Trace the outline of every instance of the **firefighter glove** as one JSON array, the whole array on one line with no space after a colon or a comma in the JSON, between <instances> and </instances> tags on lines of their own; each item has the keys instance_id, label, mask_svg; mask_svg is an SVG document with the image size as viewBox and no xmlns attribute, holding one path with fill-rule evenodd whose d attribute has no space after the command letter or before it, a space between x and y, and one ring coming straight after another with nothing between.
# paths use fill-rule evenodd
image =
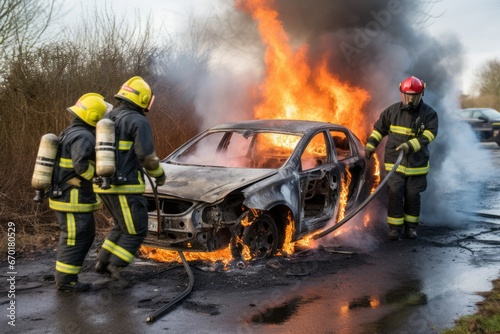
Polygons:
<instances>
[{"instance_id":1,"label":"firefighter glove","mask_svg":"<svg viewBox=\"0 0 500 334\"><path fill-rule=\"evenodd\" d=\"M410 153L410 147L408 143L406 142L402 144L397 147L396 150L397 151L403 150L404 154L406 155Z\"/></svg>"},{"instance_id":2,"label":"firefighter glove","mask_svg":"<svg viewBox=\"0 0 500 334\"><path fill-rule=\"evenodd\" d=\"M161 186L165 184L166 178L166 177L165 173L161 173L163 174L155 179L156 183L157 186Z\"/></svg>"},{"instance_id":3,"label":"firefighter glove","mask_svg":"<svg viewBox=\"0 0 500 334\"><path fill-rule=\"evenodd\" d=\"M371 157L373 154L374 150L370 148L366 147L365 150L365 156L367 159L371 159Z\"/></svg>"}]
</instances>

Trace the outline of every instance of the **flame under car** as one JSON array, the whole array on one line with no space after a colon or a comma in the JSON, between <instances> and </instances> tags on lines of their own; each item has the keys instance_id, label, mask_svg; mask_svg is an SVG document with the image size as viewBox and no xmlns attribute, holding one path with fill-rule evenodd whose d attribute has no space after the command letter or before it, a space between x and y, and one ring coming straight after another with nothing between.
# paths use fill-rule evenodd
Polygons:
<instances>
[{"instance_id":1,"label":"flame under car","mask_svg":"<svg viewBox=\"0 0 500 334\"><path fill-rule=\"evenodd\" d=\"M161 162L166 174L166 184L157 188L157 197L149 184L145 194L148 200L149 224L145 245L171 250L208 252L230 247L233 258L255 259L271 257L281 250L286 242L294 242L325 227L330 220L336 221L340 210L347 212L369 196L373 183L373 163L364 157L364 148L359 139L346 127L330 123L295 120L255 120L222 124L211 128L201 133L181 146ZM341 203L342 183L347 179L351 180L345 186L347 192L346 203Z\"/></svg>"}]
</instances>

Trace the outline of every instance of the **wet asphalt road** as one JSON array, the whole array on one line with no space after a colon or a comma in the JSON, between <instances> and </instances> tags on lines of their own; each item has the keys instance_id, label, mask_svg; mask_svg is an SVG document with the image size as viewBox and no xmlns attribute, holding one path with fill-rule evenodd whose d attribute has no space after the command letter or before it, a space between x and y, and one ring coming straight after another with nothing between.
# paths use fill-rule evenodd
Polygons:
<instances>
[{"instance_id":1,"label":"wet asphalt road","mask_svg":"<svg viewBox=\"0 0 500 334\"><path fill-rule=\"evenodd\" d=\"M186 288L187 278L181 266L167 271L163 279L154 276L153 265L145 260L134 263L134 270L150 270L151 274L127 290L110 287L84 294L62 293L55 291L50 275L54 262L53 253L35 260L21 258L17 265L15 327L8 325L9 299L5 290L0 297L2 313L1 333L293 333L437 333L453 324L458 317L476 312L476 302L481 300L477 292L490 290L492 280L500 276L500 219L495 217L500 214L500 180L482 180L483 193L476 211L485 212L492 216L466 216L460 223L447 221L437 224L424 224L419 229L419 240L386 241L384 229L372 229L368 237L364 234L360 237L358 246L342 246L342 237L328 257L317 256L314 252L308 253L291 264L286 262L264 263L237 272L233 269L206 276L206 271L194 269L195 285L191 294L176 307L153 323L146 323L146 317L159 307L170 301ZM500 149L494 144L480 144L499 166L500 162ZM100 283L104 279L90 271L82 273L82 279ZM3 262L0 268L1 277L7 276L7 264ZM293 276L280 275L285 270L295 269ZM350 238L356 237L356 232L351 232ZM224 286L225 279L232 283Z\"/></svg>"}]
</instances>

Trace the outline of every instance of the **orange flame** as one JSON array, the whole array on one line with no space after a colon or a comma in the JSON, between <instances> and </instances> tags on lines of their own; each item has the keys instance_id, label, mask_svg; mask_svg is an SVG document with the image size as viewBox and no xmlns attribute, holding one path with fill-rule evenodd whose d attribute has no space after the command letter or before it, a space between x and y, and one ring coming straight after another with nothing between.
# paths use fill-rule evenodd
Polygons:
<instances>
[{"instance_id":1,"label":"orange flame","mask_svg":"<svg viewBox=\"0 0 500 334\"><path fill-rule=\"evenodd\" d=\"M340 199L339 201L340 205L338 217L338 221L342 220L345 216L345 211L347 203L349 191L349 187L351 180L352 176L348 168L346 168L346 174L345 179L342 180L341 185L341 190Z\"/></svg>"},{"instance_id":2,"label":"orange flame","mask_svg":"<svg viewBox=\"0 0 500 334\"><path fill-rule=\"evenodd\" d=\"M363 226L365 227L369 227L369 223L371 218L369 214L366 214L363 219Z\"/></svg>"},{"instance_id":3,"label":"orange flame","mask_svg":"<svg viewBox=\"0 0 500 334\"><path fill-rule=\"evenodd\" d=\"M265 56L266 70L266 78L260 89L263 100L260 104L254 107L255 118L304 119L329 122L345 125L355 132L360 139L364 140L368 131L368 125L363 120L362 109L369 99L369 94L364 90L344 82L328 71L327 60L328 55L324 55L320 64L309 66L307 56L308 46L304 45L294 51L289 44L289 39L281 23L278 19L279 14L273 9L274 1L270 0L239 0L237 6L249 12L257 24L263 42L267 47Z\"/></svg>"},{"instance_id":4,"label":"orange flame","mask_svg":"<svg viewBox=\"0 0 500 334\"><path fill-rule=\"evenodd\" d=\"M380 183L380 169L379 162L378 158L376 154L373 154L375 170L373 175L374 177L374 183L371 190L370 194L372 194L378 186Z\"/></svg>"},{"instance_id":5,"label":"orange flame","mask_svg":"<svg viewBox=\"0 0 500 334\"><path fill-rule=\"evenodd\" d=\"M226 269L229 262L232 258L231 252L229 246L226 248L218 251L210 252L184 252L185 259L188 261L194 261L201 260L199 261L221 262ZM139 251L142 256L148 258L153 259L160 262L177 262L182 263L179 255L177 251L166 250L164 249L154 248L147 246L141 246Z\"/></svg>"},{"instance_id":6,"label":"orange flame","mask_svg":"<svg viewBox=\"0 0 500 334\"><path fill-rule=\"evenodd\" d=\"M293 233L294 235L294 224L291 212L288 212L288 214L287 219L288 223L285 230L285 240L282 248L282 252L285 254L293 254L294 252L294 243L292 243Z\"/></svg>"}]
</instances>

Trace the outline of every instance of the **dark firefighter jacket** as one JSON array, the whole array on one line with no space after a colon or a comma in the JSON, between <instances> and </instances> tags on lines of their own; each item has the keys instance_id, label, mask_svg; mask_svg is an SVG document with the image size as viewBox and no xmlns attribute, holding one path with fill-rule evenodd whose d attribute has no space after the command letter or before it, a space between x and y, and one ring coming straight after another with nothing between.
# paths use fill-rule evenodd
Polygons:
<instances>
[{"instance_id":1,"label":"dark firefighter jacket","mask_svg":"<svg viewBox=\"0 0 500 334\"><path fill-rule=\"evenodd\" d=\"M428 144L432 142L437 135L438 129L438 117L436 112L422 100L416 110L412 111L404 109L401 102L393 104L384 110L375 124L374 129L367 142L366 147L374 150L378 145L384 136L388 136L385 148L385 155L384 159L386 171L390 171L397 159L399 152L395 149L405 141L409 144L410 152L398 167L397 172L404 174L408 176L415 175L426 175L429 170L429 156Z\"/></svg>"},{"instance_id":2,"label":"dark firefighter jacket","mask_svg":"<svg viewBox=\"0 0 500 334\"><path fill-rule=\"evenodd\" d=\"M95 128L88 125L79 119L74 119L71 125L62 132L59 137L59 149L54 168L52 179L52 187L49 200L49 207L54 210L65 212L92 212L101 208L101 203L96 197L92 188L92 180L95 170Z\"/></svg>"},{"instance_id":3,"label":"dark firefighter jacket","mask_svg":"<svg viewBox=\"0 0 500 334\"><path fill-rule=\"evenodd\" d=\"M116 132L115 136L116 140L116 171L109 189L102 189L98 185L94 185L94 192L102 194L136 194L145 192L145 184L141 166L147 161L149 162L145 168L148 174L153 177L161 176L164 172L155 153L153 134L150 124L144 114L127 106L121 105L104 116L104 118L110 118L115 124Z\"/></svg>"}]
</instances>

